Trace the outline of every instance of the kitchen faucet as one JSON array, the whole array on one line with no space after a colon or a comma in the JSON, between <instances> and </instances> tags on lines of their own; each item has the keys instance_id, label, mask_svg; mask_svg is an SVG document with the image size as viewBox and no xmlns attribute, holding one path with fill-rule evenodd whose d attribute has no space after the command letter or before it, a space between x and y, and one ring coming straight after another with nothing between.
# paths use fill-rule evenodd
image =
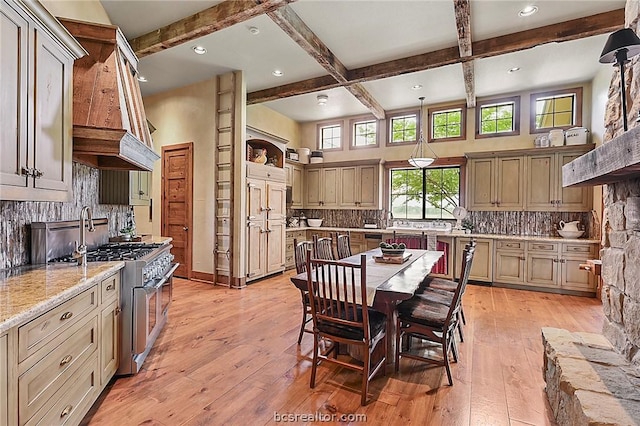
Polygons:
<instances>
[{"instance_id":1,"label":"kitchen faucet","mask_svg":"<svg viewBox=\"0 0 640 426\"><path fill-rule=\"evenodd\" d=\"M79 242L75 240L75 248L72 257L78 261L78 265L83 265L86 263L86 259L87 249L85 235L85 216L88 221L88 232L94 232L95 228L93 223L91 210L89 206L83 206L80 215L80 227Z\"/></svg>"}]
</instances>

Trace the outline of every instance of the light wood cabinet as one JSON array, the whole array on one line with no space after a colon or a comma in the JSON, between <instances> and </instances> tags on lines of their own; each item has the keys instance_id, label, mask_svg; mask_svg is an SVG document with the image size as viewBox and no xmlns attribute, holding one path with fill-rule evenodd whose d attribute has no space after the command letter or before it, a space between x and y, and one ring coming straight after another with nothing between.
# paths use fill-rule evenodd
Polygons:
<instances>
[{"instance_id":1,"label":"light wood cabinet","mask_svg":"<svg viewBox=\"0 0 640 426\"><path fill-rule=\"evenodd\" d=\"M489 211L498 210L522 210L524 206L524 156L511 157L474 158L469 161L469 170L467 183L468 195L468 209Z\"/></svg>"},{"instance_id":2,"label":"light wood cabinet","mask_svg":"<svg viewBox=\"0 0 640 426\"><path fill-rule=\"evenodd\" d=\"M306 230L291 230L286 233L286 238L285 269L291 269L296 267L295 262L294 245L294 241L301 242L306 240Z\"/></svg>"},{"instance_id":3,"label":"light wood cabinet","mask_svg":"<svg viewBox=\"0 0 640 426\"><path fill-rule=\"evenodd\" d=\"M100 286L100 305L99 332L100 340L99 344L100 350L99 356L100 374L100 384L102 387L106 386L117 370L119 365L120 343L119 323L120 307L119 288L120 290L120 273L111 276L101 282Z\"/></svg>"},{"instance_id":4,"label":"light wood cabinet","mask_svg":"<svg viewBox=\"0 0 640 426\"><path fill-rule=\"evenodd\" d=\"M493 279L493 240L477 238L475 251L469 278L472 281L491 282ZM462 255L465 245L470 242L471 238L456 238L455 260L454 271L454 276L456 279L460 278L460 271L462 263Z\"/></svg>"},{"instance_id":5,"label":"light wood cabinet","mask_svg":"<svg viewBox=\"0 0 640 426\"><path fill-rule=\"evenodd\" d=\"M304 170L302 166L297 164L285 164L286 178L286 185L292 189L292 195L290 207L293 208L303 208L304 202L303 196L304 192Z\"/></svg>"},{"instance_id":6,"label":"light wood cabinet","mask_svg":"<svg viewBox=\"0 0 640 426\"><path fill-rule=\"evenodd\" d=\"M305 172L305 183L306 187L304 208L337 208L339 204L340 174L340 169L334 166L329 168L321 168L307 169Z\"/></svg>"},{"instance_id":7,"label":"light wood cabinet","mask_svg":"<svg viewBox=\"0 0 640 426\"><path fill-rule=\"evenodd\" d=\"M495 241L496 250L494 276L493 281L497 281L514 284L524 284L525 280L525 247L524 242L510 241Z\"/></svg>"},{"instance_id":8,"label":"light wood cabinet","mask_svg":"<svg viewBox=\"0 0 640 426\"><path fill-rule=\"evenodd\" d=\"M340 167L340 200L339 204L340 208L361 208L374 209L379 208L381 179L381 174L379 170L380 165L359 165L361 166Z\"/></svg>"},{"instance_id":9,"label":"light wood cabinet","mask_svg":"<svg viewBox=\"0 0 640 426\"><path fill-rule=\"evenodd\" d=\"M48 12L37 2L26 3L13 0L0 0L0 20L2 59L1 66L3 93L0 102L3 118L3 124L0 129L0 148L3 158L0 164L0 199L8 200L53 201L67 201L71 199L72 157L72 73L74 60L86 54L84 50Z\"/></svg>"},{"instance_id":10,"label":"light wood cabinet","mask_svg":"<svg viewBox=\"0 0 640 426\"><path fill-rule=\"evenodd\" d=\"M8 407L9 399L8 394L9 390L8 379L9 372L8 357L8 337L7 334L0 336L0 424L8 425L9 423Z\"/></svg>"},{"instance_id":11,"label":"light wood cabinet","mask_svg":"<svg viewBox=\"0 0 640 426\"><path fill-rule=\"evenodd\" d=\"M143 205L148 206L150 202L151 184L151 172L133 171L100 170L100 178L99 201L102 204L134 205L139 206Z\"/></svg>"},{"instance_id":12,"label":"light wood cabinet","mask_svg":"<svg viewBox=\"0 0 640 426\"><path fill-rule=\"evenodd\" d=\"M279 182L253 178L247 178L247 245L248 249L247 262L247 277L248 281L285 270L286 260L286 190L285 181Z\"/></svg>"},{"instance_id":13,"label":"light wood cabinet","mask_svg":"<svg viewBox=\"0 0 640 426\"><path fill-rule=\"evenodd\" d=\"M585 149L576 151L566 151L527 156L527 180L526 211L568 211L575 212L592 210L592 196L593 192L590 187L576 187L562 188L562 166L583 154Z\"/></svg>"}]
</instances>

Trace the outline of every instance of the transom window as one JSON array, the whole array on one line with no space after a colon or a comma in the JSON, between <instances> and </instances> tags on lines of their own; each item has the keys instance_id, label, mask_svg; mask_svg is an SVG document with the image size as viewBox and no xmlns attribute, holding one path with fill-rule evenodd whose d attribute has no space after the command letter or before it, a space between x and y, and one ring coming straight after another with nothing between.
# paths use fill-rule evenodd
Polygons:
<instances>
[{"instance_id":1,"label":"transom window","mask_svg":"<svg viewBox=\"0 0 640 426\"><path fill-rule=\"evenodd\" d=\"M417 140L417 136L418 118L417 113L411 113L409 114L404 114L396 116L390 118L390 131L389 142L390 144L409 143L415 143Z\"/></svg>"},{"instance_id":2,"label":"transom window","mask_svg":"<svg viewBox=\"0 0 640 426\"><path fill-rule=\"evenodd\" d=\"M562 90L532 94L531 97L531 108L532 112L531 121L531 133L544 132L554 128L565 129L572 127L581 125L582 115L582 87Z\"/></svg>"},{"instance_id":3,"label":"transom window","mask_svg":"<svg viewBox=\"0 0 640 426\"><path fill-rule=\"evenodd\" d=\"M319 142L318 147L322 150L337 150L342 148L342 125L333 123L331 124L319 125Z\"/></svg>"},{"instance_id":4,"label":"transom window","mask_svg":"<svg viewBox=\"0 0 640 426\"><path fill-rule=\"evenodd\" d=\"M407 169L392 169L390 180L390 209L395 219L453 219L453 209L460 203L460 167L448 167L446 168Z\"/></svg>"},{"instance_id":5,"label":"transom window","mask_svg":"<svg viewBox=\"0 0 640 426\"><path fill-rule=\"evenodd\" d=\"M366 120L356 121L352 123L353 132L352 143L352 147L359 147L376 146L378 143L377 139L377 135L378 121L374 119L372 120Z\"/></svg>"},{"instance_id":6,"label":"transom window","mask_svg":"<svg viewBox=\"0 0 640 426\"><path fill-rule=\"evenodd\" d=\"M445 108L429 109L429 140L432 141L458 140L462 140L466 138L465 133L465 120L466 108L463 106L455 106Z\"/></svg>"},{"instance_id":7,"label":"transom window","mask_svg":"<svg viewBox=\"0 0 640 426\"><path fill-rule=\"evenodd\" d=\"M476 137L484 137L514 135L519 135L519 109L520 97L512 97L510 98L498 99L479 101L476 108Z\"/></svg>"}]
</instances>

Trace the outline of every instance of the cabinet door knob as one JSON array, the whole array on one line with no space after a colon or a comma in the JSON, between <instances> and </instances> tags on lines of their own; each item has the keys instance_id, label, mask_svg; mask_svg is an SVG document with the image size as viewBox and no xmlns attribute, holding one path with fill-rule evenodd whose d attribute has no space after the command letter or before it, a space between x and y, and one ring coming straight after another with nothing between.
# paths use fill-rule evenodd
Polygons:
<instances>
[{"instance_id":1,"label":"cabinet door knob","mask_svg":"<svg viewBox=\"0 0 640 426\"><path fill-rule=\"evenodd\" d=\"M71 355L66 355L60 362L60 366L63 366L69 363L73 358L73 356Z\"/></svg>"},{"instance_id":2,"label":"cabinet door knob","mask_svg":"<svg viewBox=\"0 0 640 426\"><path fill-rule=\"evenodd\" d=\"M145 194L145 192L141 190L137 193L141 196Z\"/></svg>"},{"instance_id":3,"label":"cabinet door knob","mask_svg":"<svg viewBox=\"0 0 640 426\"><path fill-rule=\"evenodd\" d=\"M73 312L68 311L61 315L60 320L65 320L69 319L73 316Z\"/></svg>"},{"instance_id":4,"label":"cabinet door knob","mask_svg":"<svg viewBox=\"0 0 640 426\"><path fill-rule=\"evenodd\" d=\"M63 418L70 414L73 408L73 406L71 405L67 405L63 410L60 415L60 418Z\"/></svg>"},{"instance_id":5,"label":"cabinet door knob","mask_svg":"<svg viewBox=\"0 0 640 426\"><path fill-rule=\"evenodd\" d=\"M32 170L26 167L22 167L21 170L21 175L24 176L31 177L33 173Z\"/></svg>"},{"instance_id":6,"label":"cabinet door knob","mask_svg":"<svg viewBox=\"0 0 640 426\"><path fill-rule=\"evenodd\" d=\"M188 231L189 229L189 227L185 226L183 228L184 231Z\"/></svg>"},{"instance_id":7,"label":"cabinet door knob","mask_svg":"<svg viewBox=\"0 0 640 426\"><path fill-rule=\"evenodd\" d=\"M44 174L41 170L37 169L34 169L33 172L33 176L36 178L41 178Z\"/></svg>"}]
</instances>

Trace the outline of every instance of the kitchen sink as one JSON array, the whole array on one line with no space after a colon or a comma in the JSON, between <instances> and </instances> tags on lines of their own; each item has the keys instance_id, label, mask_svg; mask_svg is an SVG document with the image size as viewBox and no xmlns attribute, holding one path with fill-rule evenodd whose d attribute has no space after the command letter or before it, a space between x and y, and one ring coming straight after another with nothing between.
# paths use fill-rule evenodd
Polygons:
<instances>
[{"instance_id":1,"label":"kitchen sink","mask_svg":"<svg viewBox=\"0 0 640 426\"><path fill-rule=\"evenodd\" d=\"M450 233L452 228L452 224L447 222L436 221L432 222L419 222L399 221L395 221L391 227L387 227L388 230L405 231L422 231L426 233Z\"/></svg>"}]
</instances>

